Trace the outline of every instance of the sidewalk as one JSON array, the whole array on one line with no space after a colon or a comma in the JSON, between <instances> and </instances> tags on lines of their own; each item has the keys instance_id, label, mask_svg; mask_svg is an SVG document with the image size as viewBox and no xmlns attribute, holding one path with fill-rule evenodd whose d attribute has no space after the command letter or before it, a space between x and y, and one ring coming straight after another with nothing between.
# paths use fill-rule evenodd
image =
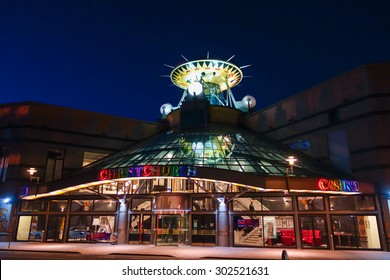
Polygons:
<instances>
[{"instance_id":1,"label":"sidewalk","mask_svg":"<svg viewBox=\"0 0 390 280\"><path fill-rule=\"evenodd\" d=\"M287 250L286 251L290 260L390 260L390 252L376 251L340 250L335 251L327 250L294 249L284 248L253 248L231 247L201 247L179 246L130 245L111 245L111 243L83 244L85 243L49 243L27 242L0 242L0 255L2 250L35 251L58 252L70 252L83 254L106 255L124 254L135 255L153 255L174 257L180 259L254 259L277 260L281 260L283 250Z\"/></svg>"}]
</instances>

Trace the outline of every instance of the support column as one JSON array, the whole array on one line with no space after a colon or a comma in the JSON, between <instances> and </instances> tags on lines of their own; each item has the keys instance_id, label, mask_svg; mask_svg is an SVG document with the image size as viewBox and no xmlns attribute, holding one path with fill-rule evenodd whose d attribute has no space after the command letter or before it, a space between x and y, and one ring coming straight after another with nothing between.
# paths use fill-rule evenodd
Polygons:
<instances>
[{"instance_id":1,"label":"support column","mask_svg":"<svg viewBox=\"0 0 390 280\"><path fill-rule=\"evenodd\" d=\"M225 197L220 197L222 198L218 198L219 203L218 206L218 246L225 247L229 247L229 225L228 208L225 202Z\"/></svg>"},{"instance_id":2,"label":"support column","mask_svg":"<svg viewBox=\"0 0 390 280\"><path fill-rule=\"evenodd\" d=\"M127 234L128 214L127 203L122 201L120 202L118 218L117 235L117 242L120 244L127 244L127 240L128 238Z\"/></svg>"}]
</instances>

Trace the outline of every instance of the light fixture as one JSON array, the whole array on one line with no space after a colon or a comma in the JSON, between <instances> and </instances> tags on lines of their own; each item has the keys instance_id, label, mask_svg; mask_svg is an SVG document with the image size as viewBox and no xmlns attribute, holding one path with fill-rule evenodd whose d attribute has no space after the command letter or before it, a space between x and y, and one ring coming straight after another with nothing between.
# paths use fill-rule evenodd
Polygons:
<instances>
[{"instance_id":1,"label":"light fixture","mask_svg":"<svg viewBox=\"0 0 390 280\"><path fill-rule=\"evenodd\" d=\"M248 95L244 97L243 97L242 101L244 106L249 110L250 109L254 107L255 107L256 103L256 99L252 96Z\"/></svg>"},{"instance_id":2,"label":"light fixture","mask_svg":"<svg viewBox=\"0 0 390 280\"><path fill-rule=\"evenodd\" d=\"M285 189L284 194L288 194L290 192L289 179L289 168L291 171L291 173L293 173L293 169L294 165L297 160L294 156L290 156L285 160L289 163L289 167L286 168L286 191Z\"/></svg>"},{"instance_id":3,"label":"light fixture","mask_svg":"<svg viewBox=\"0 0 390 280\"><path fill-rule=\"evenodd\" d=\"M187 89L190 95L195 96L197 96L201 94L203 90L203 87L201 83L196 81L191 83L190 83Z\"/></svg>"},{"instance_id":4,"label":"light fixture","mask_svg":"<svg viewBox=\"0 0 390 280\"><path fill-rule=\"evenodd\" d=\"M295 163L297 160L298 159L294 158L294 156L289 156L286 160L289 164L291 171L292 174L293 172L293 168L295 164ZM288 172L288 170L285 171Z\"/></svg>"},{"instance_id":5,"label":"light fixture","mask_svg":"<svg viewBox=\"0 0 390 280\"><path fill-rule=\"evenodd\" d=\"M31 175L29 176L32 176L38 171L33 167L32 167L26 171Z\"/></svg>"},{"instance_id":6,"label":"light fixture","mask_svg":"<svg viewBox=\"0 0 390 280\"><path fill-rule=\"evenodd\" d=\"M170 103L167 103L163 104L160 108L160 112L164 118L172 111L173 107Z\"/></svg>"}]
</instances>

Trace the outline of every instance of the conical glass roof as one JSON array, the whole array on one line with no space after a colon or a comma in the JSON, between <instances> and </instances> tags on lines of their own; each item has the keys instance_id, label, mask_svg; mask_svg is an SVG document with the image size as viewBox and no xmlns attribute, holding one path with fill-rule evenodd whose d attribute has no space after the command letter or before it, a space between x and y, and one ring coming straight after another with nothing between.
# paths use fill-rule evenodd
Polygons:
<instances>
[{"instance_id":1,"label":"conical glass roof","mask_svg":"<svg viewBox=\"0 0 390 280\"><path fill-rule=\"evenodd\" d=\"M286 170L289 166L286 160L289 156L295 156L298 160L295 165L293 176L302 177L348 178L349 176L304 154L290 148L280 143L241 127L224 125L214 125L205 129L199 130L170 130L160 134L140 144L128 148L107 157L86 167L83 171L89 171L93 169L110 169L149 165L159 166L174 165L188 165L221 169L255 174L259 176L286 176Z\"/></svg>"}]
</instances>

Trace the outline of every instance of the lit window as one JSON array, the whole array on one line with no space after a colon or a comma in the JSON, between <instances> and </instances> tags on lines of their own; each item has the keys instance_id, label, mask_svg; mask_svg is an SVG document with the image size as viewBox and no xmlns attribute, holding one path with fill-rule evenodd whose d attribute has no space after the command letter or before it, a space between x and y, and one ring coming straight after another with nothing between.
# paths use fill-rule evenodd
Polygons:
<instances>
[{"instance_id":1,"label":"lit window","mask_svg":"<svg viewBox=\"0 0 390 280\"><path fill-rule=\"evenodd\" d=\"M107 156L109 154L102 153L84 152L83 165L83 167L92 163L102 158Z\"/></svg>"}]
</instances>

